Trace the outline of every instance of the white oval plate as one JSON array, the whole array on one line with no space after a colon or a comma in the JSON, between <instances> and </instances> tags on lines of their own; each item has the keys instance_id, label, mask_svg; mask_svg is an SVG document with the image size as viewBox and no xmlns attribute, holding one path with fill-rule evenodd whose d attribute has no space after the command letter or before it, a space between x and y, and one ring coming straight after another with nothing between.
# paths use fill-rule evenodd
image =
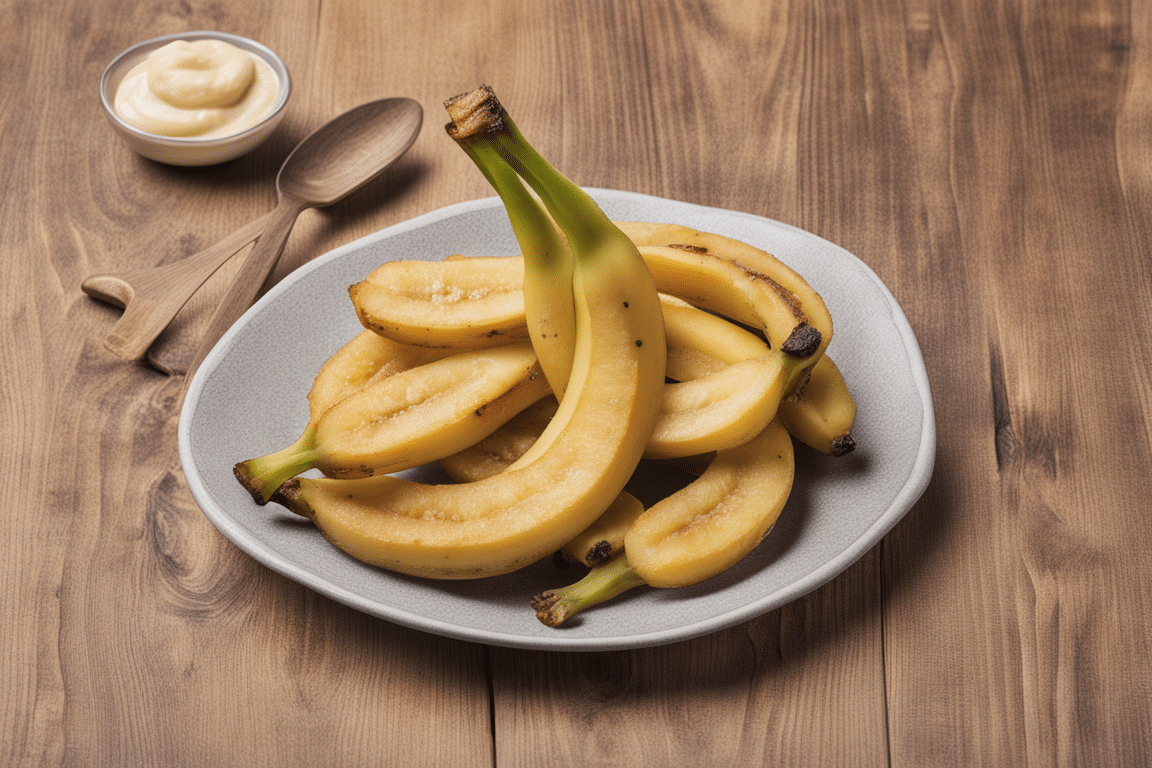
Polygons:
<instances>
[{"instance_id":1,"label":"white oval plate","mask_svg":"<svg viewBox=\"0 0 1152 768\"><path fill-rule=\"evenodd\" d=\"M560 570L548 559L511 575L474 581L437 581L412 578L364 565L332 547L309 522L276 505L257 506L231 474L234 463L282 448L296 439L308 418L306 397L316 371L331 354L361 330L346 290L384 261L398 259L439 260L452 253L498 255L519 253L505 211L497 197L454 205L389 228L321 256L282 280L235 324L204 361L188 390L179 425L179 453L191 493L213 524L239 548L269 568L335 600L398 624L453 638L518 648L573 651L609 650L651 646L693 638L749 620L804 595L838 575L882 538L916 502L929 481L935 457L935 426L928 380L915 336L896 300L873 272L852 254L810 233L765 218L631 193L594 189L589 191L613 220L672 222L740 239L771 252L801 273L826 300L836 325L828 351L843 372L858 404L855 453L833 459L798 444L796 481L790 500L769 537L751 555L722 575L694 587L672 590L636 589L578 615L558 629L540 624L528 604L531 595L578 579L579 569Z\"/></svg>"}]
</instances>

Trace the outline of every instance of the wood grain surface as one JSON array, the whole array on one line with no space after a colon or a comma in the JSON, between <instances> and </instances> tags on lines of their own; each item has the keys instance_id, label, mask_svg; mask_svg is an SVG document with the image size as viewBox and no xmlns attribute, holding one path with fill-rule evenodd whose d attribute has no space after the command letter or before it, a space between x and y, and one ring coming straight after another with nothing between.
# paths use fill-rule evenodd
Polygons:
<instances>
[{"instance_id":1,"label":"wood grain surface","mask_svg":"<svg viewBox=\"0 0 1152 768\"><path fill-rule=\"evenodd\" d=\"M0 469L0 766L518 766L1152 766L1152 443L1152 4L1127 0L495 0L483 3L386 0L2 0L0 116L0 350L0 424L10 439ZM305 211L292 233L276 276L353 239L446 205L492 195L481 175L444 135L442 101L485 82L493 85L538 148L576 182L759 214L807 229L857 254L883 279L903 306L925 354L939 432L934 478L918 504L880 544L828 585L760 618L700 639L642 650L577 654L517 651L438 638L360 614L275 574L237 550L203 516L185 486L176 447L181 379L113 357L101 344L120 312L81 293L85 276L169 262L194 253L275 207L275 171L297 141L334 115L377 97L410 96L425 106L425 128L409 154L377 181L329 209ZM282 54L293 74L295 92L282 128L254 153L222 166L184 170L141 159L117 140L99 109L100 72L121 49L148 37L204 28L252 36ZM162 343L187 343L225 284L222 274L190 305Z\"/></svg>"}]
</instances>

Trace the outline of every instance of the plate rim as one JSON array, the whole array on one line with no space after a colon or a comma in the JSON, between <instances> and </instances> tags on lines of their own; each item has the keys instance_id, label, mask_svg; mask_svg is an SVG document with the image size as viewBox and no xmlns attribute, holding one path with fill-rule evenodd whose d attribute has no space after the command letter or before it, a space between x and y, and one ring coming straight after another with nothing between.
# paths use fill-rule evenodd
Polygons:
<instances>
[{"instance_id":1,"label":"plate rim","mask_svg":"<svg viewBox=\"0 0 1152 768\"><path fill-rule=\"evenodd\" d=\"M503 206L498 197L485 197L448 205L381 229L326 252L298 267L272 287L235 322L208 354L188 385L178 424L178 448L182 471L192 496L209 521L241 551L282 576L349 607L398 625L453 639L527 650L572 651L602 651L650 647L694 639L750 620L808 594L837 577L873 547L910 511L931 480L935 459L936 428L931 392L923 355L907 317L892 292L866 263L849 251L813 233L790 224L751 213L718 208L639 193L591 187L583 188L600 203L622 200L665 203L714 215L738 217L784 229L831 247L850 259L885 301L908 360L911 383L922 404L922 427L916 456L901 487L873 524L841 551L799 579L730 610L675 627L623 636L539 637L461 626L380 603L315 573L302 574L300 566L268 548L262 540L242 528L214 504L209 491L196 467L189 442L192 419L207 379L251 320L306 275L367 245L461 215Z\"/></svg>"}]
</instances>

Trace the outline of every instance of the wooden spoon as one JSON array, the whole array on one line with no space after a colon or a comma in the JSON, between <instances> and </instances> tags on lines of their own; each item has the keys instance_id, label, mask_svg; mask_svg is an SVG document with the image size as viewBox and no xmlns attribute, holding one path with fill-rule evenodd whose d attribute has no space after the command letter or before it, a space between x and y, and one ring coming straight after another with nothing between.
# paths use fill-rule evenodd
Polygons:
<instances>
[{"instance_id":1,"label":"wooden spoon","mask_svg":"<svg viewBox=\"0 0 1152 768\"><path fill-rule=\"evenodd\" d=\"M99 274L88 277L81 284L82 289L89 297L126 309L105 339L104 346L118 356L131 360L138 360L144 357L150 346L195 293L214 273L234 255L256 240L265 229L270 219L270 214L266 214L201 252L172 263L114 274Z\"/></svg>"},{"instance_id":2,"label":"wooden spoon","mask_svg":"<svg viewBox=\"0 0 1152 768\"><path fill-rule=\"evenodd\" d=\"M272 243L264 248L253 248L208 330L212 345L229 325L252 303L277 262L296 218L304 209L329 205L355 191L393 164L414 143L422 124L422 109L417 102L403 97L370 102L341 115L305 138L286 159L276 179L280 199L276 211L247 225L215 245L179 262L115 275L97 275L87 278L80 287L91 297L126 308L104 342L107 349L124 358L138 360L144 357L151 345L196 292L227 260L258 238ZM216 325L225 321L221 312L230 302L231 319L222 330ZM275 222L278 231L268 231ZM252 256L264 260L254 264Z\"/></svg>"}]
</instances>

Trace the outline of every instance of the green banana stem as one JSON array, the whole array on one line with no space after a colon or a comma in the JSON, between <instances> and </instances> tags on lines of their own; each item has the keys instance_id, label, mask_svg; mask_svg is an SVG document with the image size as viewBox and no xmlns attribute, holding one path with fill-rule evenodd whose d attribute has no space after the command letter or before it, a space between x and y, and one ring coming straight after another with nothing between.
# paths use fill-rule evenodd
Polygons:
<instances>
[{"instance_id":1,"label":"green banana stem","mask_svg":"<svg viewBox=\"0 0 1152 768\"><path fill-rule=\"evenodd\" d=\"M602 253L600 246L607 240L625 241L634 248L628 238L606 215L586 192L556 169L526 141L490 87L482 86L476 90L449 100L446 105L453 120L447 127L448 134L459 143L489 145L520 175L536 193L569 240L574 256L578 259L592 258Z\"/></svg>"},{"instance_id":2,"label":"green banana stem","mask_svg":"<svg viewBox=\"0 0 1152 768\"><path fill-rule=\"evenodd\" d=\"M621 554L607 562L592 568L587 575L577 582L568 586L546 591L532 598L531 603L538 619L547 626L556 627L578 612L615 597L630 589L644 585L645 581L632 569L627 560L626 554Z\"/></svg>"},{"instance_id":3,"label":"green banana stem","mask_svg":"<svg viewBox=\"0 0 1152 768\"><path fill-rule=\"evenodd\" d=\"M459 140L459 144L480 170L503 202L514 233L525 259L524 280L525 317L530 337L545 375L557 398L562 398L571 371L575 330L575 313L572 294L573 266L572 255L549 214L525 187L519 175L497 152L495 146L487 142Z\"/></svg>"},{"instance_id":4,"label":"green banana stem","mask_svg":"<svg viewBox=\"0 0 1152 768\"><path fill-rule=\"evenodd\" d=\"M316 466L321 457L321 453L315 445L315 428L310 424L299 439L288 447L264 456L240 462L234 466L234 475L258 504L265 505L278 488L288 480Z\"/></svg>"},{"instance_id":5,"label":"green banana stem","mask_svg":"<svg viewBox=\"0 0 1152 768\"><path fill-rule=\"evenodd\" d=\"M504 203L516 238L526 257L549 265L567 263L570 259L570 253L557 232L554 223L547 213L525 188L518 174L504 162L491 144L475 141L461 141L460 145L480 170Z\"/></svg>"}]
</instances>

